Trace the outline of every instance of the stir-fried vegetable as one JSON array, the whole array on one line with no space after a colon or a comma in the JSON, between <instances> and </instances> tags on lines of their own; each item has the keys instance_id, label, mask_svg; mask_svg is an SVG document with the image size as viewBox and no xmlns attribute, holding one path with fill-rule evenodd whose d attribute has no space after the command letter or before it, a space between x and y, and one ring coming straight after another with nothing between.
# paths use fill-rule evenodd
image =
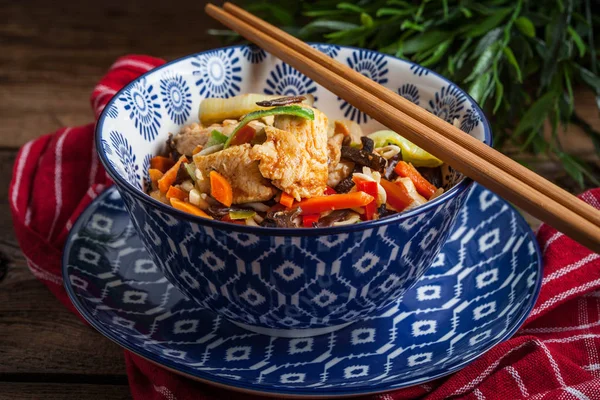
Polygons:
<instances>
[{"instance_id":1,"label":"stir-fried vegetable","mask_svg":"<svg viewBox=\"0 0 600 400\"><path fill-rule=\"evenodd\" d=\"M179 160L169 169L165 172L163 176L158 180L158 188L162 193L166 193L171 186L175 183L180 167L183 162L187 163L187 159L185 156L181 156Z\"/></svg>"},{"instance_id":2,"label":"stir-fried vegetable","mask_svg":"<svg viewBox=\"0 0 600 400\"><path fill-rule=\"evenodd\" d=\"M427 199L431 198L436 191L436 187L429 182L415 169L413 165L403 161L399 161L395 168L395 171L399 176L404 177L408 177L414 184L416 189L419 194Z\"/></svg>"},{"instance_id":3,"label":"stir-fried vegetable","mask_svg":"<svg viewBox=\"0 0 600 400\"><path fill-rule=\"evenodd\" d=\"M402 149L402 159L407 162L409 162L418 167L438 167L442 165L442 161L414 144L401 136L395 132L387 130L382 130L368 135L374 142L376 147L382 147L391 144L396 145Z\"/></svg>"},{"instance_id":4,"label":"stir-fried vegetable","mask_svg":"<svg viewBox=\"0 0 600 400\"><path fill-rule=\"evenodd\" d=\"M301 211L301 214L318 214L327 211L352 208L365 206L374 200L374 197L364 192L352 192L354 193L340 194L336 194L328 196L322 196L310 198L302 201L297 204Z\"/></svg>"},{"instance_id":5,"label":"stir-fried vegetable","mask_svg":"<svg viewBox=\"0 0 600 400\"><path fill-rule=\"evenodd\" d=\"M255 111L248 114L242 119L224 144L224 149L230 146L238 131L251 121L270 116L281 115L290 115L310 120L314 120L314 113L312 109L303 107L298 105L289 105L291 106L286 106L271 108L273 109Z\"/></svg>"},{"instance_id":6,"label":"stir-fried vegetable","mask_svg":"<svg viewBox=\"0 0 600 400\"><path fill-rule=\"evenodd\" d=\"M207 214L199 208L189 203L187 203L174 197L170 199L171 205L176 209L190 214L209 219L214 219Z\"/></svg>"},{"instance_id":7,"label":"stir-fried vegetable","mask_svg":"<svg viewBox=\"0 0 600 400\"><path fill-rule=\"evenodd\" d=\"M218 201L228 207L231 206L233 198L233 193L232 188L230 184L222 175L215 171L211 171L209 176L210 180L211 196Z\"/></svg>"},{"instance_id":8,"label":"stir-fried vegetable","mask_svg":"<svg viewBox=\"0 0 600 400\"><path fill-rule=\"evenodd\" d=\"M413 201L405 187L401 184L396 184L386 180L382 179L380 183L386 191L387 197L387 203L391 206L397 211L401 211L410 205Z\"/></svg>"},{"instance_id":9,"label":"stir-fried vegetable","mask_svg":"<svg viewBox=\"0 0 600 400\"><path fill-rule=\"evenodd\" d=\"M175 186L171 186L168 190L166 194L167 199L176 198L180 200L184 200L189 197L188 196L188 192L185 191Z\"/></svg>"},{"instance_id":10,"label":"stir-fried vegetable","mask_svg":"<svg viewBox=\"0 0 600 400\"><path fill-rule=\"evenodd\" d=\"M254 217L257 213L253 210L233 210L229 211L229 218L233 220L242 220Z\"/></svg>"},{"instance_id":11,"label":"stir-fried vegetable","mask_svg":"<svg viewBox=\"0 0 600 400\"><path fill-rule=\"evenodd\" d=\"M187 124L178 134L169 136L165 153L150 160L145 187L150 196L181 211L194 215L241 225L285 228L342 226L378 219L416 207L443 193L444 180L439 160L392 131L380 131L365 137L359 124L349 120L331 120L312 107L314 99L311 95L287 97L256 95L243 95L228 99L207 99L201 104L200 123Z\"/></svg>"},{"instance_id":12,"label":"stir-fried vegetable","mask_svg":"<svg viewBox=\"0 0 600 400\"><path fill-rule=\"evenodd\" d=\"M154 156L150 161L150 167L151 169L155 169L163 173L170 169L175 163L171 158L160 156Z\"/></svg>"},{"instance_id":13,"label":"stir-fried vegetable","mask_svg":"<svg viewBox=\"0 0 600 400\"><path fill-rule=\"evenodd\" d=\"M374 181L370 181L362 180L357 183L357 190L361 191L373 196L374 200L372 201L364 207L365 213L364 215L366 220L370 220L374 219L374 216L377 208L376 201L378 194L378 184Z\"/></svg>"},{"instance_id":14,"label":"stir-fried vegetable","mask_svg":"<svg viewBox=\"0 0 600 400\"><path fill-rule=\"evenodd\" d=\"M291 208L294 202L294 197L285 192L282 192L281 195L279 203L281 204L287 208Z\"/></svg>"},{"instance_id":15,"label":"stir-fried vegetable","mask_svg":"<svg viewBox=\"0 0 600 400\"><path fill-rule=\"evenodd\" d=\"M226 143L228 137L217 130L212 130L210 135L211 135L206 144L204 147L206 148L217 145Z\"/></svg>"}]
</instances>

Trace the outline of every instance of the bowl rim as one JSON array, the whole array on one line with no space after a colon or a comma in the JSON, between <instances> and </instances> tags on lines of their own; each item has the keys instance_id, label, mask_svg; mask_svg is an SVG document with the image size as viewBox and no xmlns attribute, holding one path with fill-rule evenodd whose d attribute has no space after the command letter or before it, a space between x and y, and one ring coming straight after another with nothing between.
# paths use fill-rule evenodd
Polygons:
<instances>
[{"instance_id":1,"label":"bowl rim","mask_svg":"<svg viewBox=\"0 0 600 400\"><path fill-rule=\"evenodd\" d=\"M94 130L96 151L107 173L115 183L118 189L122 189L152 208L156 208L176 218L200 225L227 231L264 236L290 236L299 237L332 235L363 231L393 224L398 224L408 219L419 215L450 200L471 187L474 181L466 176L457 184L440 196L422 205L408 211L395 214L386 218L370 221L363 221L357 224L309 229L305 228L281 228L241 225L199 217L176 209L156 200L140 190L124 179L114 168L105 154L101 136L108 111L111 107L123 93L148 76L182 61L213 52L230 50L255 46L250 44L216 48L197 53L190 54L168 62L146 72L130 82L118 91L114 95L105 106L99 117ZM453 82L441 75L416 63L373 50L356 47L314 42L306 42L310 45L330 47L363 51L382 55L402 62L411 66L416 66L439 78L447 84L452 85L471 102L473 109L479 114L484 130L483 142L491 147L493 143L490 125L483 111L472 97Z\"/></svg>"}]
</instances>

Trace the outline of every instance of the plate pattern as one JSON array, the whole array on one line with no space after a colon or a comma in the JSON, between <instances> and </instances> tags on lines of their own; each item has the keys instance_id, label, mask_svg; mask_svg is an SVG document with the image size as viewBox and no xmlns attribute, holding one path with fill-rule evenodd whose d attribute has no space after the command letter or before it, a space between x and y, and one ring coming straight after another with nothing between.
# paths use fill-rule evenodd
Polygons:
<instances>
[{"instance_id":1,"label":"plate pattern","mask_svg":"<svg viewBox=\"0 0 600 400\"><path fill-rule=\"evenodd\" d=\"M457 370L512 334L524 320L534 304L540 285L541 265L533 234L516 211L492 193L476 185L459 215L447 243L424 276L386 311L366 318L334 333L310 338L285 339L250 333L183 297L165 278L148 256L134 229L118 192L113 187L99 197L77 222L67 243L63 268L69 294L82 315L105 335L137 353L176 370L202 378L240 388L287 394L349 394L368 393L421 383Z\"/></svg>"}]
</instances>

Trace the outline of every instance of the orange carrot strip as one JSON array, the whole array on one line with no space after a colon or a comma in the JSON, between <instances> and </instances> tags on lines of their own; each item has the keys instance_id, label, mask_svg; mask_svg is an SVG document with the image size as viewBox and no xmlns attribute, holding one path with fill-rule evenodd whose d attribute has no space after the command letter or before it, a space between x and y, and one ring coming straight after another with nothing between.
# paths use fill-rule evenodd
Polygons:
<instances>
[{"instance_id":1,"label":"orange carrot strip","mask_svg":"<svg viewBox=\"0 0 600 400\"><path fill-rule=\"evenodd\" d=\"M285 192L282 192L281 195L279 203L283 205L287 208L293 207L292 206L294 202L294 197L293 197Z\"/></svg>"},{"instance_id":2,"label":"orange carrot strip","mask_svg":"<svg viewBox=\"0 0 600 400\"><path fill-rule=\"evenodd\" d=\"M215 171L211 171L209 176L210 178L211 192L211 196L224 205L228 207L231 206L233 197L232 188L230 184L222 175Z\"/></svg>"},{"instance_id":3,"label":"orange carrot strip","mask_svg":"<svg viewBox=\"0 0 600 400\"><path fill-rule=\"evenodd\" d=\"M180 200L185 200L189 196L188 192L185 191L175 186L171 186L167 192L166 195L167 199L176 198Z\"/></svg>"},{"instance_id":4,"label":"orange carrot strip","mask_svg":"<svg viewBox=\"0 0 600 400\"><path fill-rule=\"evenodd\" d=\"M186 156L181 156L179 160L167 171L164 174L158 181L158 188L162 193L166 193L171 185L176 181L178 172L182 162L187 162Z\"/></svg>"},{"instance_id":5,"label":"orange carrot strip","mask_svg":"<svg viewBox=\"0 0 600 400\"><path fill-rule=\"evenodd\" d=\"M174 197L173 196L170 200L171 205L176 209L185 212L201 217L209 219L214 219L207 214L199 208L189 203L183 201Z\"/></svg>"},{"instance_id":6,"label":"orange carrot strip","mask_svg":"<svg viewBox=\"0 0 600 400\"><path fill-rule=\"evenodd\" d=\"M163 174L164 173L157 169L150 168L148 171L150 179L153 183L157 182L163 175Z\"/></svg>"},{"instance_id":7,"label":"orange carrot strip","mask_svg":"<svg viewBox=\"0 0 600 400\"><path fill-rule=\"evenodd\" d=\"M436 187L424 178L412 164L407 163L403 161L399 161L394 170L398 175L402 177L406 177L410 178L419 194L428 199L435 193Z\"/></svg>"},{"instance_id":8,"label":"orange carrot strip","mask_svg":"<svg viewBox=\"0 0 600 400\"><path fill-rule=\"evenodd\" d=\"M398 211L402 211L403 210L410 205L413 201L403 184L396 184L391 182L384 179L381 179L380 183L386 192L387 198L387 203L391 205L395 209Z\"/></svg>"},{"instance_id":9,"label":"orange carrot strip","mask_svg":"<svg viewBox=\"0 0 600 400\"><path fill-rule=\"evenodd\" d=\"M336 120L334 124L334 134L342 133L343 134L346 136L350 135L350 132L347 126L342 122Z\"/></svg>"},{"instance_id":10,"label":"orange carrot strip","mask_svg":"<svg viewBox=\"0 0 600 400\"><path fill-rule=\"evenodd\" d=\"M150 167L153 169L157 169L163 173L170 169L175 163L176 162L167 157L159 156L154 156L150 161Z\"/></svg>"},{"instance_id":11,"label":"orange carrot strip","mask_svg":"<svg viewBox=\"0 0 600 400\"><path fill-rule=\"evenodd\" d=\"M315 197L301 201L297 204L301 209L301 214L320 214L321 212L365 206L374 200L374 197L364 192L352 192L354 193L339 194L335 194L327 196L323 196Z\"/></svg>"},{"instance_id":12,"label":"orange carrot strip","mask_svg":"<svg viewBox=\"0 0 600 400\"><path fill-rule=\"evenodd\" d=\"M192 155L194 155L200 152L201 150L202 152L203 146L201 145L197 145L192 152Z\"/></svg>"}]
</instances>

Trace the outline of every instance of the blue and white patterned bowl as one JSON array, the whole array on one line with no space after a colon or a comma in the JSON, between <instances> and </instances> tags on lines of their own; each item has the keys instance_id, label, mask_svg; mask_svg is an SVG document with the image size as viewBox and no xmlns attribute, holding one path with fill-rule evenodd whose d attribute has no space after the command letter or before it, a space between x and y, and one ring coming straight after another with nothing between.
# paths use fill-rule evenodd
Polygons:
<instances>
[{"instance_id":1,"label":"blue and white patterned bowl","mask_svg":"<svg viewBox=\"0 0 600 400\"><path fill-rule=\"evenodd\" d=\"M115 183L131 215L133 223L154 262L159 266L167 278L190 299L244 327L261 333L286 336L307 336L329 332L388 307L424 274L445 242L472 183L465 177L443 195L419 208L381 220L340 227L312 229L282 229L242 226L199 218L175 210L147 196L142 190L151 157L163 151L169 132L177 132L182 124L196 122L200 101L207 97L228 97L244 93L295 95L309 93L315 96L315 105L331 118L355 120L368 132L383 128L380 124L278 59L255 47L236 46L199 53L168 63L138 78L115 95L102 114L97 125L96 146L103 164ZM396 58L364 49L318 44L317 48L450 122L459 119L461 129L490 145L491 133L487 120L473 99L448 80L424 68Z\"/></svg>"}]
</instances>

